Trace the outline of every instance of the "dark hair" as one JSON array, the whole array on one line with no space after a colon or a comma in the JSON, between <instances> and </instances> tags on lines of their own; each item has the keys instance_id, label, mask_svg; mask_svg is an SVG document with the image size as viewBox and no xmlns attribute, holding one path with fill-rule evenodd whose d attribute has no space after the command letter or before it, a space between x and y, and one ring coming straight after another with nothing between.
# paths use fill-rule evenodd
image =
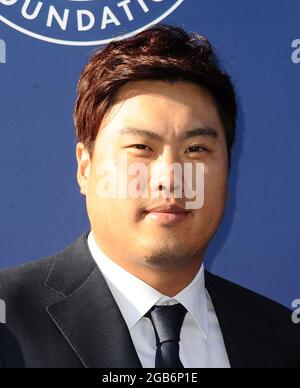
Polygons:
<instances>
[{"instance_id":1,"label":"dark hair","mask_svg":"<svg viewBox=\"0 0 300 388\"><path fill-rule=\"evenodd\" d=\"M104 48L93 54L83 71L79 81L77 90L78 94L74 110L74 120L76 131L77 141L83 143L92 154L97 135L102 121L106 113L112 104L120 87L130 81L149 80L158 80L171 82L182 81L192 82L206 88L214 98L221 121L224 125L230 166L232 147L235 141L235 135L237 115L237 108L235 92L229 75L220 69L217 58L211 45L207 38L195 33L188 33L181 28L162 24L154 26L132 37L123 40L111 42Z\"/></svg>"}]
</instances>

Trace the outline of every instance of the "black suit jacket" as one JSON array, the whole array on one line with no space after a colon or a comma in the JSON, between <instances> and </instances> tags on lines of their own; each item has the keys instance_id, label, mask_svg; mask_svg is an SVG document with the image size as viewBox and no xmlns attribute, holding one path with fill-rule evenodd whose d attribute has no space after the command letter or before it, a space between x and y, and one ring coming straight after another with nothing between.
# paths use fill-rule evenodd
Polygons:
<instances>
[{"instance_id":1,"label":"black suit jacket","mask_svg":"<svg viewBox=\"0 0 300 388\"><path fill-rule=\"evenodd\" d=\"M0 345L1 343L0 352L0 368L25 368L25 363L22 355L22 351L18 342L8 329L0 322Z\"/></svg>"},{"instance_id":2,"label":"black suit jacket","mask_svg":"<svg viewBox=\"0 0 300 388\"><path fill-rule=\"evenodd\" d=\"M0 351L2 366L17 367L22 366L40 368L44 367L53 368L142 368L127 326L102 274L96 265L89 251L86 239L87 232L74 243L55 256L0 272L0 298L6 302L7 310L7 323L6 328L10 333L11 342L0 337ZM231 366L235 368L300 368L300 327L292 323L290 311L280 305L232 283L206 272L206 286L211 297L219 320Z\"/></svg>"}]
</instances>

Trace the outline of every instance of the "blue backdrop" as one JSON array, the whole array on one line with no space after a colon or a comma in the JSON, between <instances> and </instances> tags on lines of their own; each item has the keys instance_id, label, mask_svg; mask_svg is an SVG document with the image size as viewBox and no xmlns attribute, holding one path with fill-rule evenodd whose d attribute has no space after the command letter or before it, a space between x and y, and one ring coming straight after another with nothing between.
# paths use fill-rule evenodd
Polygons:
<instances>
[{"instance_id":1,"label":"blue backdrop","mask_svg":"<svg viewBox=\"0 0 300 388\"><path fill-rule=\"evenodd\" d=\"M84 200L79 193L76 181L75 143L72 114L77 79L95 42L102 42L136 31L154 21L161 21L204 34L211 39L225 67L233 76L240 102L240 118L230 180L230 199L223 224L207 253L206 266L212 271L291 307L292 300L300 298L299 224L300 214L299 192L300 186L300 111L299 107L300 95L300 2L296 0L245 0L174 0L88 1L51 0L41 2L42 8L38 10L36 0L28 2L12 0L0 0L0 185L0 267L12 266L56 253L89 228ZM79 15L79 9L87 11Z\"/></svg>"}]
</instances>

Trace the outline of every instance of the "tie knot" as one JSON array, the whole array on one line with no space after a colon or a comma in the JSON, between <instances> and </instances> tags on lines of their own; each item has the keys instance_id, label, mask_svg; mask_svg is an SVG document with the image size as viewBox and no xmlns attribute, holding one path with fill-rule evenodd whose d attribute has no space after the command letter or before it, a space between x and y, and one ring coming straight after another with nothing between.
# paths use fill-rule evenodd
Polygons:
<instances>
[{"instance_id":1,"label":"tie knot","mask_svg":"<svg viewBox=\"0 0 300 388\"><path fill-rule=\"evenodd\" d=\"M145 316L150 319L153 325L156 337L157 345L167 342L180 342L180 334L182 326L185 316L187 312L186 308L180 304L174 304L176 305L164 306L153 306Z\"/></svg>"}]
</instances>

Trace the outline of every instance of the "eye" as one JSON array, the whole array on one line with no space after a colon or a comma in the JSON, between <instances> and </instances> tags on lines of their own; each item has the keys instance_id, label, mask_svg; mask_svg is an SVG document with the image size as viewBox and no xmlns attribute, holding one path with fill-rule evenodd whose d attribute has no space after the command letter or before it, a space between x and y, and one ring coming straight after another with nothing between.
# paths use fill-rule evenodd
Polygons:
<instances>
[{"instance_id":1,"label":"eye","mask_svg":"<svg viewBox=\"0 0 300 388\"><path fill-rule=\"evenodd\" d=\"M136 145L132 145L127 148L132 148L143 151L145 150L146 151L151 151L153 150L149 147L145 145L141 144L134 144Z\"/></svg>"},{"instance_id":2,"label":"eye","mask_svg":"<svg viewBox=\"0 0 300 388\"><path fill-rule=\"evenodd\" d=\"M205 147L201 146L192 146L188 148L187 151L190 150L194 153L195 152L206 152L208 151Z\"/></svg>"}]
</instances>

